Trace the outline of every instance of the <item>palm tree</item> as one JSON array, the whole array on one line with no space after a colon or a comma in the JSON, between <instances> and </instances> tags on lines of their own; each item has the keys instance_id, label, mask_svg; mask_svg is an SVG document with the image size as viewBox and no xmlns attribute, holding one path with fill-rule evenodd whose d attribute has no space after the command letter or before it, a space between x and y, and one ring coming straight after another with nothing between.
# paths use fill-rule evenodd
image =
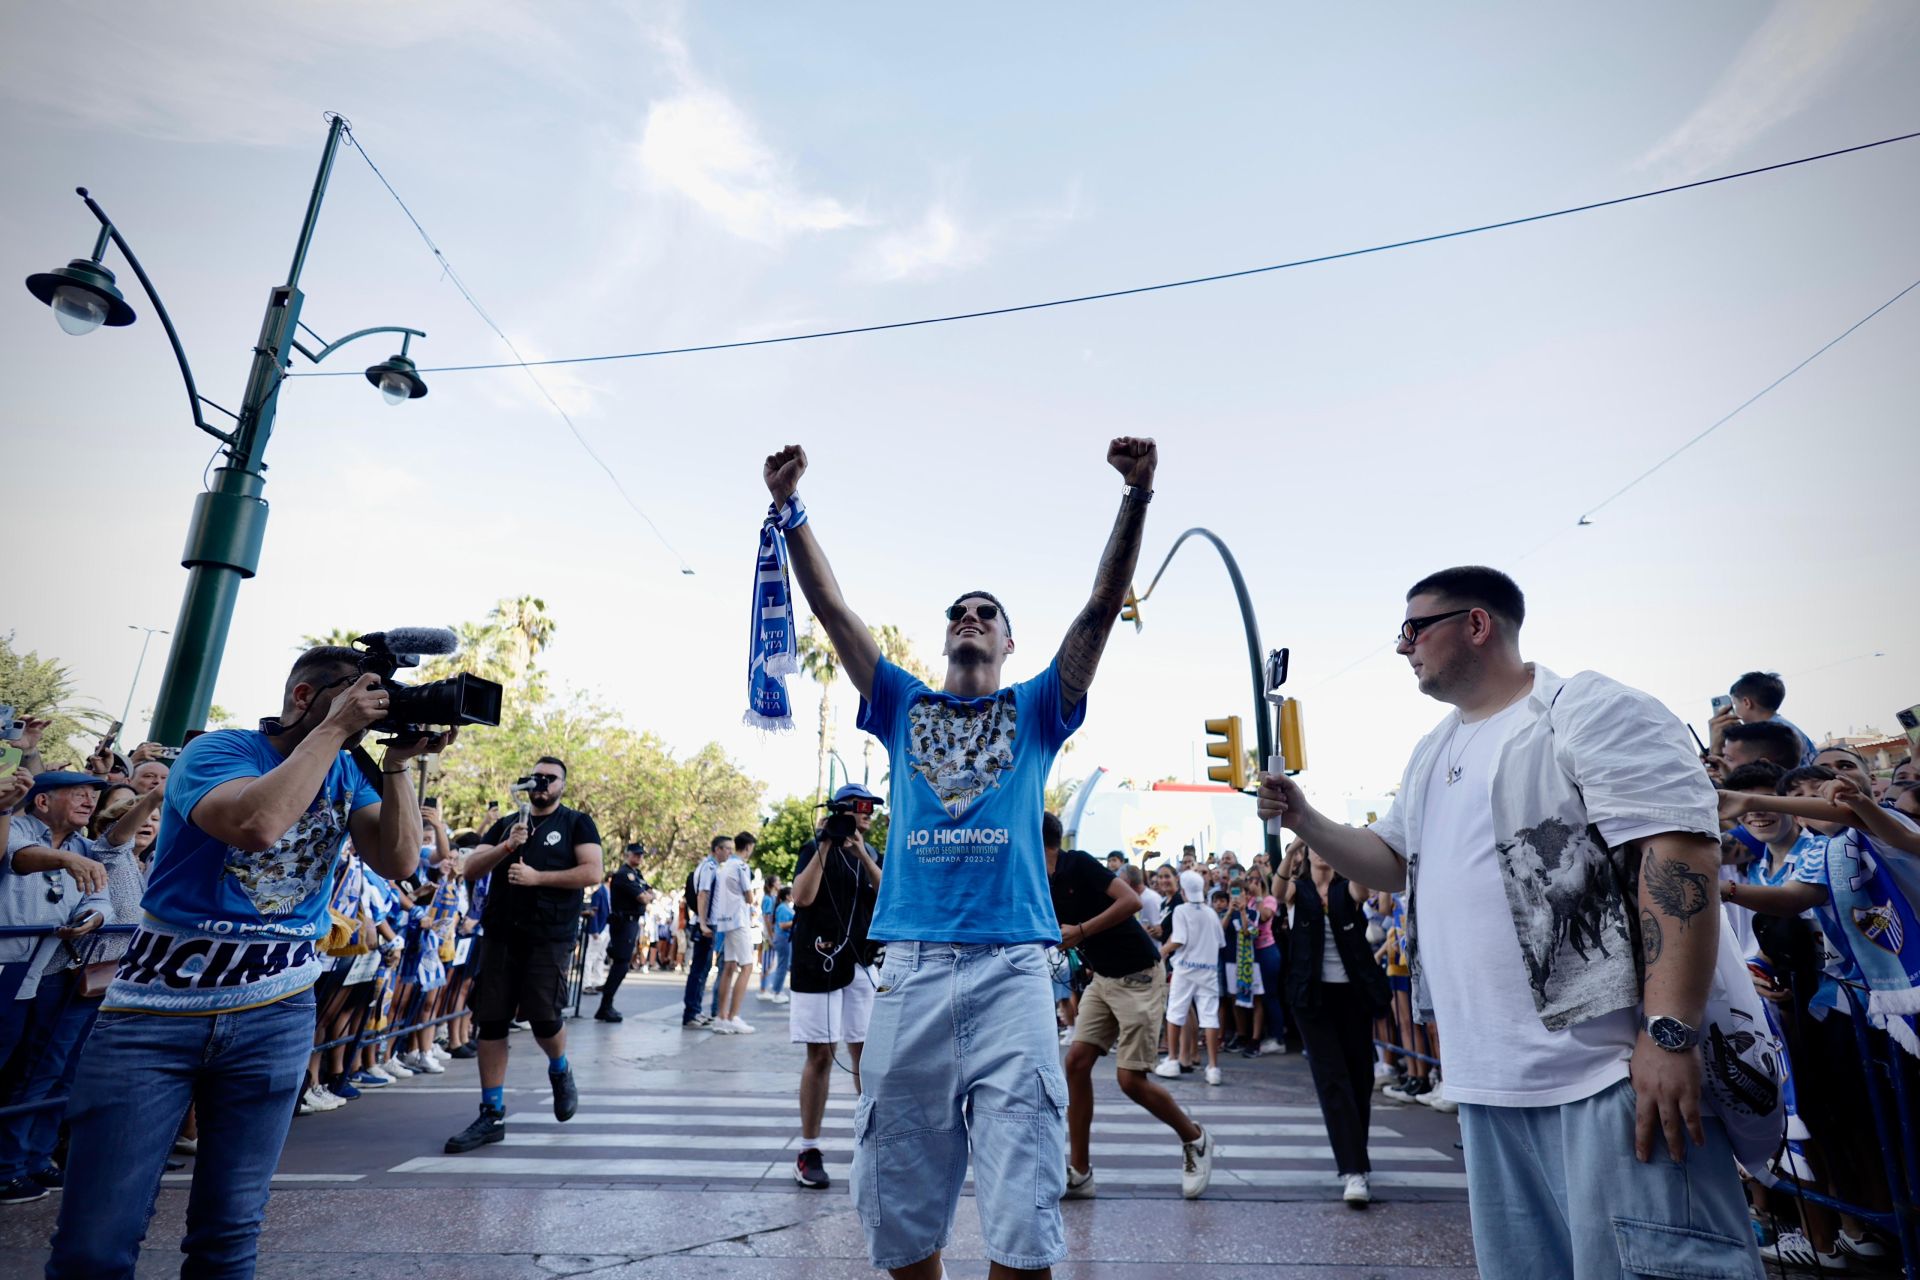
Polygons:
<instances>
[{"instance_id":1,"label":"palm tree","mask_svg":"<svg viewBox=\"0 0 1920 1280\"><path fill-rule=\"evenodd\" d=\"M912 642L896 624L883 624L869 627L883 657L920 680L930 682L931 671L915 652ZM871 778L871 761L875 740L869 733L863 741L863 778Z\"/></svg>"},{"instance_id":2,"label":"palm tree","mask_svg":"<svg viewBox=\"0 0 1920 1280\"><path fill-rule=\"evenodd\" d=\"M822 632L816 619L810 616L805 631L800 635L798 643L798 659L801 671L820 686L816 804L824 799L827 788L829 754L832 746L831 687L839 673L839 658Z\"/></svg>"}]
</instances>

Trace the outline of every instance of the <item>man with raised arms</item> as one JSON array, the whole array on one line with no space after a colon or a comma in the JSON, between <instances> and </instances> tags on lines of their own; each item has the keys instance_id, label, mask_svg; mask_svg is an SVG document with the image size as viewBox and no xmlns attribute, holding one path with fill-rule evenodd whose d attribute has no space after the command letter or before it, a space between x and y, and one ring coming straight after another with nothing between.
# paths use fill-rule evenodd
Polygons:
<instances>
[{"instance_id":1,"label":"man with raised arms","mask_svg":"<svg viewBox=\"0 0 1920 1280\"><path fill-rule=\"evenodd\" d=\"M847 605L795 491L808 463L799 445L768 456L763 473L788 544L794 575L863 700L859 725L885 742L892 763L888 856L870 936L888 944L869 1024L856 1117L852 1188L872 1261L900 1280L936 1280L971 1155L991 1277L1046 1277L1067 1252L1058 1200L1065 1187L1067 1088L1060 1065L1044 947L1059 943L1041 838L1045 779L1060 747L1084 719L1086 693L1133 576L1158 457L1152 439L1113 439L1106 458L1127 484L1089 599L1045 670L1025 683L1002 687L1002 666L1015 649L1010 617L992 593L969 591L947 608L944 683L935 690L884 659L865 623Z\"/></svg>"}]
</instances>

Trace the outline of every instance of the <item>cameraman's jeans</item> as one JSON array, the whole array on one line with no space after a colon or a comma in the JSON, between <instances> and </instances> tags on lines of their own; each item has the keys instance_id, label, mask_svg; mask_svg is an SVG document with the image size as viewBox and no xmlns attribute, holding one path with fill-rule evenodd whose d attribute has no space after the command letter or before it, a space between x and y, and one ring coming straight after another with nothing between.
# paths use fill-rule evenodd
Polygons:
<instances>
[{"instance_id":1,"label":"cameraman's jeans","mask_svg":"<svg viewBox=\"0 0 1920 1280\"><path fill-rule=\"evenodd\" d=\"M717 936L709 936L696 923L689 926L688 935L692 950L688 962L688 975L685 990L683 1022L692 1020L699 1014L707 980L710 973Z\"/></svg>"},{"instance_id":2,"label":"cameraman's jeans","mask_svg":"<svg viewBox=\"0 0 1920 1280\"><path fill-rule=\"evenodd\" d=\"M253 1276L259 1228L314 1039L316 1006L311 990L259 1008L205 1017L106 1012L99 1015L83 1050L67 1113L72 1135L61 1210L46 1277L131 1277L157 1198L165 1162L190 1102L198 1104L199 1150L188 1203L181 1275L188 1279Z\"/></svg>"}]
</instances>

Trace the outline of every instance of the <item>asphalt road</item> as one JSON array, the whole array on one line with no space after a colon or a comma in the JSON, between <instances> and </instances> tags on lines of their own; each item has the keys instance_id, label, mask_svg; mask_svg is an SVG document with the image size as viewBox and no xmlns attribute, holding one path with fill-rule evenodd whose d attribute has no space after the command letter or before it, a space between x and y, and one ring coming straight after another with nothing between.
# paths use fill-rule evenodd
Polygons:
<instances>
[{"instance_id":1,"label":"asphalt road","mask_svg":"<svg viewBox=\"0 0 1920 1280\"><path fill-rule=\"evenodd\" d=\"M451 1062L445 1074L407 1079L332 1112L295 1119L278 1175L262 1241L262 1276L422 1276L693 1276L872 1276L846 1190L852 1077L837 1076L822 1143L835 1187L817 1192L794 1184L799 1048L788 1043L785 1006L746 1002L756 1035L725 1037L680 1028L680 975L631 976L619 999L625 1023L570 1022L568 1050L582 1092L579 1113L566 1125L553 1121L540 1051L523 1032L513 1036L506 1141L460 1156L444 1155L442 1142L472 1119L479 1095L473 1062ZM1093 1139L1099 1198L1064 1205L1074 1259L1055 1274L1117 1280L1164 1275L1166 1263L1207 1262L1210 1277L1268 1276L1473 1276L1456 1120L1423 1107L1376 1100L1371 1143L1377 1204L1365 1214L1345 1209L1304 1061L1289 1057L1226 1060L1223 1087L1207 1087L1196 1074L1169 1086L1220 1144L1212 1188L1196 1203L1180 1200L1178 1139L1120 1095L1109 1072L1101 1072ZM34 1274L54 1215L52 1201L0 1211L0 1274ZM187 1172L168 1176L140 1274L175 1274ZM985 1275L977 1214L963 1201L948 1257L955 1278Z\"/></svg>"}]
</instances>

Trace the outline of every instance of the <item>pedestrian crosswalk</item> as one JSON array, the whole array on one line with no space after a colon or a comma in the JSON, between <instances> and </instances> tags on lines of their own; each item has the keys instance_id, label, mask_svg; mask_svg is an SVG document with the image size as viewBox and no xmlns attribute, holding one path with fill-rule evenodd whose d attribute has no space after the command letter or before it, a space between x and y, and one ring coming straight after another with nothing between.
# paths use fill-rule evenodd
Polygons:
<instances>
[{"instance_id":1,"label":"pedestrian crosswalk","mask_svg":"<svg viewBox=\"0 0 1920 1280\"><path fill-rule=\"evenodd\" d=\"M524 1110L510 1102L508 1134L502 1142L468 1154L416 1156L390 1168L391 1174L577 1181L665 1180L790 1189L795 1154L801 1146L792 1114L747 1112L737 1100L705 1095L586 1090L578 1114L566 1124L557 1123L531 1090ZM1188 1110L1216 1138L1215 1188L1303 1188L1335 1184L1336 1170L1317 1108L1248 1102L1194 1102ZM1101 1185L1179 1191L1180 1142L1168 1130L1122 1097L1101 1091L1090 1148ZM1456 1150L1408 1139L1388 1122L1372 1126L1370 1151L1376 1188L1458 1189L1466 1186ZM830 1098L820 1140L829 1175L844 1186L852 1150L852 1097Z\"/></svg>"}]
</instances>

